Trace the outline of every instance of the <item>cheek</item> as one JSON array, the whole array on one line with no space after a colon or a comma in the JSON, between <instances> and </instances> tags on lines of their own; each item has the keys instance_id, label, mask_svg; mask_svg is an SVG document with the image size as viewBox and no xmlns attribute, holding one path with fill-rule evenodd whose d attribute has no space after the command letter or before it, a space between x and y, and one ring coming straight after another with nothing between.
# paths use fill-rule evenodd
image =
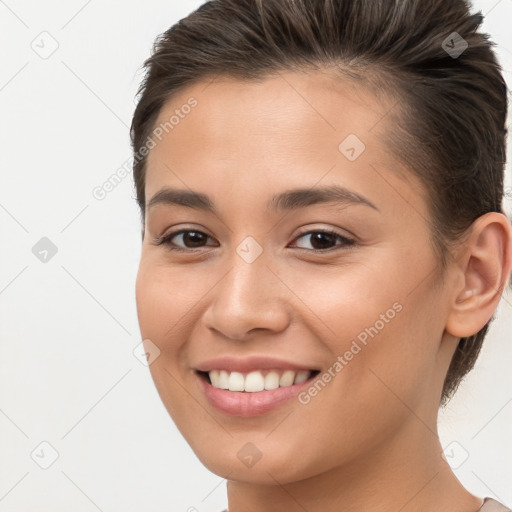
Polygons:
<instances>
[{"instance_id":1,"label":"cheek","mask_svg":"<svg viewBox=\"0 0 512 512\"><path fill-rule=\"evenodd\" d=\"M302 436L307 441L320 432L330 440L330 446L296 440L300 444L303 457L317 470L338 464L340 460L348 461L364 458L364 454L394 436L404 422L411 418L411 409L423 418L422 409L423 401L431 386L436 351L431 334L428 315L422 315L414 301L403 300L393 310L392 295L390 303L386 300L365 304L365 314L359 309L357 315L351 315L348 310L338 314L335 331L341 333L336 343L330 345L331 352L342 358L333 359L330 369L323 373L327 384L309 387L303 404L294 419L299 423L308 426ZM379 315L387 314L388 324Z\"/></svg>"},{"instance_id":2,"label":"cheek","mask_svg":"<svg viewBox=\"0 0 512 512\"><path fill-rule=\"evenodd\" d=\"M174 275L171 269L151 260L150 257L142 257L140 263L136 280L136 300L138 319L141 334L143 341L148 339L158 347L160 353L148 367L159 395L169 414L174 420L186 416L185 412L187 405L187 396L176 377L183 342L180 338L186 339L183 332L184 319L189 308L187 298L178 286L179 276Z\"/></svg>"},{"instance_id":3,"label":"cheek","mask_svg":"<svg viewBox=\"0 0 512 512\"><path fill-rule=\"evenodd\" d=\"M381 411L384 403L396 403L399 409L404 407L401 400L413 407L418 404L432 378L439 342L443 333L443 316L437 294L428 278L418 286L420 273L410 268L414 260L409 260L409 268L392 260L378 264L385 272L375 272L368 266L363 265L351 267L349 272L308 279L309 285L297 277L296 284L299 296L307 297L307 305L314 314L308 329L313 330L331 355L330 374L325 376L329 383L319 393L324 397L310 401L342 405L345 411L350 410L352 414L372 415L372 410L385 421L386 412Z\"/></svg>"},{"instance_id":4,"label":"cheek","mask_svg":"<svg viewBox=\"0 0 512 512\"><path fill-rule=\"evenodd\" d=\"M152 260L148 257L141 259L136 280L136 300L138 319L142 337L157 339L159 345L167 340L171 341L179 337L186 325L191 312L199 297L204 294L200 279L192 280L187 276L187 272ZM169 343L171 347L175 344Z\"/></svg>"}]
</instances>

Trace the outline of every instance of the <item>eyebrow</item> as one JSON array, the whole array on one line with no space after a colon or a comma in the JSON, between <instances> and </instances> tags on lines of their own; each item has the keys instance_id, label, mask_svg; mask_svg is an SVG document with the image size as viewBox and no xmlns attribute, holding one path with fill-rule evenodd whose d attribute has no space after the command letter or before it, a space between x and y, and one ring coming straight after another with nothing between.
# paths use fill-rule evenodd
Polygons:
<instances>
[{"instance_id":1,"label":"eyebrow","mask_svg":"<svg viewBox=\"0 0 512 512\"><path fill-rule=\"evenodd\" d=\"M377 207L366 198L344 187L335 185L325 187L308 189L304 188L291 189L273 196L267 204L267 211L275 212L293 210L318 204L329 203L365 205L379 211ZM170 205L177 205L210 212L217 216L218 212L214 203L209 196L203 193L187 190L165 187L153 195L147 206L148 210L159 204Z\"/></svg>"}]
</instances>

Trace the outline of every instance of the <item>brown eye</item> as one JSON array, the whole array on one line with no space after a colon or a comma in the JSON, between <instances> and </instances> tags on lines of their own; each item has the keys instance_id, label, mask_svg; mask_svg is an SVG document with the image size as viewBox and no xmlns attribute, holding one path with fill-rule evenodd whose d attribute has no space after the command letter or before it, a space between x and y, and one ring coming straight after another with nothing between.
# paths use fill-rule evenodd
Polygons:
<instances>
[{"instance_id":1,"label":"brown eye","mask_svg":"<svg viewBox=\"0 0 512 512\"><path fill-rule=\"evenodd\" d=\"M154 245L164 245L168 250L185 251L191 251L202 248L210 237L206 234L200 231L187 229L182 229L169 234L156 241ZM316 230L304 233L295 239L295 241L302 238L307 239L309 236L309 242L312 248L298 246L299 248L315 252L326 252L336 248L336 244L341 249L354 245L355 241L333 231L323 230ZM176 241L180 242L177 245Z\"/></svg>"},{"instance_id":2,"label":"brown eye","mask_svg":"<svg viewBox=\"0 0 512 512\"><path fill-rule=\"evenodd\" d=\"M314 231L310 231L302 234L296 240L309 237L309 241L314 251L326 251L331 249L336 246L336 241L341 241L340 247L352 246L355 242L354 241L333 231L321 230ZM299 247L303 249L305 248L309 250L307 247Z\"/></svg>"},{"instance_id":3,"label":"brown eye","mask_svg":"<svg viewBox=\"0 0 512 512\"><path fill-rule=\"evenodd\" d=\"M171 233L163 237L156 242L156 245L165 245L168 249L172 250L185 251L203 247L203 244L211 237L200 231L183 229ZM182 243L185 247L176 244L173 240L175 238Z\"/></svg>"}]
</instances>

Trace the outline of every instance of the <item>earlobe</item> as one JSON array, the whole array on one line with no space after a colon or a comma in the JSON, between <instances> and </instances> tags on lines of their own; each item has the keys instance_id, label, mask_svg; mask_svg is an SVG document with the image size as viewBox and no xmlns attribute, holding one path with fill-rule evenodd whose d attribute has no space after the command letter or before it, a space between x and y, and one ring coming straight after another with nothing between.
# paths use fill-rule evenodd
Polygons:
<instances>
[{"instance_id":1,"label":"earlobe","mask_svg":"<svg viewBox=\"0 0 512 512\"><path fill-rule=\"evenodd\" d=\"M490 320L499 303L504 288L508 282L512 264L512 231L508 218L502 213L492 212L479 217L470 228L470 233L464 245L463 254L458 264L463 275L461 281L463 285L454 291L454 300L447 321L446 330L454 336L462 338L474 335Z\"/></svg>"}]
</instances>

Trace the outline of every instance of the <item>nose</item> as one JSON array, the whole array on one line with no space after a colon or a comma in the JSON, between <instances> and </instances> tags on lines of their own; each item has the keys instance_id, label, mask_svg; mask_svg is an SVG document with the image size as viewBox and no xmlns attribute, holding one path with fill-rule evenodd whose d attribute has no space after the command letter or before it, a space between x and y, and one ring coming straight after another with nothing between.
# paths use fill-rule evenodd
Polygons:
<instances>
[{"instance_id":1,"label":"nose","mask_svg":"<svg viewBox=\"0 0 512 512\"><path fill-rule=\"evenodd\" d=\"M206 327L219 333L228 339L243 341L251 337L255 332L266 331L270 334L280 332L286 329L289 324L291 316L290 309L290 292L276 274L276 270L269 266L267 259L261 256L250 264L245 261L237 255L230 260L231 268L211 291L212 297L203 319Z\"/></svg>"}]
</instances>

